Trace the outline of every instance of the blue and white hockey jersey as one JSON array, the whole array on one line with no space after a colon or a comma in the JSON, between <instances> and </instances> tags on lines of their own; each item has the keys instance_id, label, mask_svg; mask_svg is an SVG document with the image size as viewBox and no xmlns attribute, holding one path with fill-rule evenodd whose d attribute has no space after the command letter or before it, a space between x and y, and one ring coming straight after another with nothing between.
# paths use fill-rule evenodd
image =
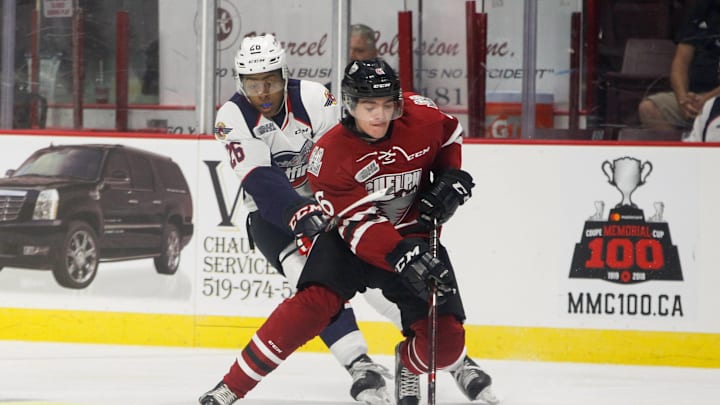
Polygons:
<instances>
[{"instance_id":1,"label":"blue and white hockey jersey","mask_svg":"<svg viewBox=\"0 0 720 405\"><path fill-rule=\"evenodd\" d=\"M720 98L714 97L705 102L701 111L695 119L694 121L692 131L682 140L688 142L720 142Z\"/></svg>"},{"instance_id":2,"label":"blue and white hockey jersey","mask_svg":"<svg viewBox=\"0 0 720 405\"><path fill-rule=\"evenodd\" d=\"M289 79L284 104L280 112L269 120L257 111L244 95L238 92L228 101L223 104L217 113L214 131L216 139L223 143L228 154L229 164L241 181L247 206L250 211L260 210L262 217L284 229L288 226L282 219L285 209L302 198L309 198L312 194L307 182L308 157L314 142L338 122L338 108L335 98L322 84L305 80Z\"/></svg>"}]
</instances>

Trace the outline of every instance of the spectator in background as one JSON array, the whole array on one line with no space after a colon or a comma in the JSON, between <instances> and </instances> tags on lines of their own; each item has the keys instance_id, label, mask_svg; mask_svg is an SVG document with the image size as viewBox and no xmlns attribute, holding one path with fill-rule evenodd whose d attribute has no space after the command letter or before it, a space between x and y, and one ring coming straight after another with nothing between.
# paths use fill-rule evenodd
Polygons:
<instances>
[{"instance_id":1,"label":"spectator in background","mask_svg":"<svg viewBox=\"0 0 720 405\"><path fill-rule=\"evenodd\" d=\"M377 56L376 39L376 31L364 24L353 24L350 28L349 48L348 51L350 60L366 60L375 58Z\"/></svg>"},{"instance_id":2,"label":"spectator in background","mask_svg":"<svg viewBox=\"0 0 720 405\"><path fill-rule=\"evenodd\" d=\"M364 24L354 24L350 26L349 32L348 55L348 60L367 60L377 57L376 38L376 32L370 27ZM330 90L332 90L332 82L328 82L324 85Z\"/></svg>"},{"instance_id":3,"label":"spectator in background","mask_svg":"<svg viewBox=\"0 0 720 405\"><path fill-rule=\"evenodd\" d=\"M689 130L706 101L720 94L720 84L717 73L718 63L720 59L720 41L716 41L720 36L720 0L698 0L676 37L676 52L672 63L670 78L672 91L653 94L641 101L638 111L642 127L654 129L676 129Z\"/></svg>"}]
</instances>

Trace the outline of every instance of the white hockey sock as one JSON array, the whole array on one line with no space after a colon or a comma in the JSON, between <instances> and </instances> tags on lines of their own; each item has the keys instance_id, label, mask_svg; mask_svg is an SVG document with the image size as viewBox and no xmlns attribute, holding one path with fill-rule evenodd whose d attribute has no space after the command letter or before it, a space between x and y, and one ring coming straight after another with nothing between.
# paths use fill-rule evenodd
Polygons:
<instances>
[{"instance_id":1,"label":"white hockey sock","mask_svg":"<svg viewBox=\"0 0 720 405\"><path fill-rule=\"evenodd\" d=\"M390 301L386 298L384 296L381 289L372 288L368 288L362 295L366 301L371 305L376 312L390 321L401 331L402 329L401 316L400 311L396 304Z\"/></svg>"},{"instance_id":2,"label":"white hockey sock","mask_svg":"<svg viewBox=\"0 0 720 405\"><path fill-rule=\"evenodd\" d=\"M330 351L341 364L346 367L350 365L351 362L361 355L367 354L368 350L367 342L365 340L362 334L358 329L349 333L342 337L329 347Z\"/></svg>"}]
</instances>

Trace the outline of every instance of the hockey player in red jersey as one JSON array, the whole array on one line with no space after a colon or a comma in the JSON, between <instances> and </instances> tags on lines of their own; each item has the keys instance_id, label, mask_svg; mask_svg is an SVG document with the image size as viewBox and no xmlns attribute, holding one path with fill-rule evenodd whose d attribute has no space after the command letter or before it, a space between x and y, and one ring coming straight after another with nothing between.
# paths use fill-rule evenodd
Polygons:
<instances>
[{"instance_id":1,"label":"hockey player in red jersey","mask_svg":"<svg viewBox=\"0 0 720 405\"><path fill-rule=\"evenodd\" d=\"M344 302L368 288L377 288L400 309L405 340L396 346L396 396L398 405L418 405L420 392L418 376L429 369L428 314L429 281L437 285L439 292L436 363L438 368L449 370L470 398L494 402L490 377L465 355L464 310L446 250L440 245L438 258L430 254L428 245L429 223L445 223L470 196L474 185L470 175L460 169L461 159L462 128L455 118L440 112L431 100L415 94L402 94L396 73L382 59L353 62L347 66L342 84L343 102L348 116L316 142L308 166L309 180L316 200L327 216L332 217L373 191L390 187L393 191L383 200L358 206L344 215L336 228L316 236L299 280L297 293L276 308L241 352L242 364L233 366L222 382L233 395L224 405L243 397L265 376L274 370L292 353L323 330L342 310Z\"/></svg>"},{"instance_id":2,"label":"hockey player in red jersey","mask_svg":"<svg viewBox=\"0 0 720 405\"><path fill-rule=\"evenodd\" d=\"M407 339L396 347L396 398L399 405L415 405L419 403L418 375L427 371L429 362L428 321L428 280L437 283L443 304L439 306L437 365L451 372L465 394L472 400L497 401L491 389L491 378L465 355L463 322L466 317L446 250L440 245L438 259L430 254L427 241L433 220L444 224L470 196L473 185L472 177L461 169L462 128L457 119L440 111L431 99L401 90L399 81L393 69L381 59L353 62L347 66L342 84L342 96L346 114L341 124L333 128L316 145L311 156L308 170L310 183L316 198L327 214L332 217L363 196L390 186L394 193L384 201L359 207L348 212L340 222L337 231L320 235L313 246L313 252L334 252L334 255L311 254L299 282L300 286L325 286L343 298L367 287L380 287L387 298L396 303L401 310L403 331ZM332 271L338 263L343 263L343 271Z\"/></svg>"}]
</instances>

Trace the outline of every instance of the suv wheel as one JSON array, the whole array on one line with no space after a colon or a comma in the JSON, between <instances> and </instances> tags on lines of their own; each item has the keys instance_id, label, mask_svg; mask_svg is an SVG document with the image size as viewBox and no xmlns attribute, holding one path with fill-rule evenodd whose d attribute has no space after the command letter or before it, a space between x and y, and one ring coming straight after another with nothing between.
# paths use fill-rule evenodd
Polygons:
<instances>
[{"instance_id":1,"label":"suv wheel","mask_svg":"<svg viewBox=\"0 0 720 405\"><path fill-rule=\"evenodd\" d=\"M84 222L76 221L72 221L69 225L55 265L52 271L57 283L64 287L76 289L81 289L86 287L92 282L96 275L100 256L98 249L97 237L95 231Z\"/></svg>"},{"instance_id":2,"label":"suv wheel","mask_svg":"<svg viewBox=\"0 0 720 405\"><path fill-rule=\"evenodd\" d=\"M180 254L181 249L180 242L180 237L178 229L174 224L168 223L165 227L163 234L163 241L161 255L153 260L158 273L163 274L175 274L179 266Z\"/></svg>"}]
</instances>

